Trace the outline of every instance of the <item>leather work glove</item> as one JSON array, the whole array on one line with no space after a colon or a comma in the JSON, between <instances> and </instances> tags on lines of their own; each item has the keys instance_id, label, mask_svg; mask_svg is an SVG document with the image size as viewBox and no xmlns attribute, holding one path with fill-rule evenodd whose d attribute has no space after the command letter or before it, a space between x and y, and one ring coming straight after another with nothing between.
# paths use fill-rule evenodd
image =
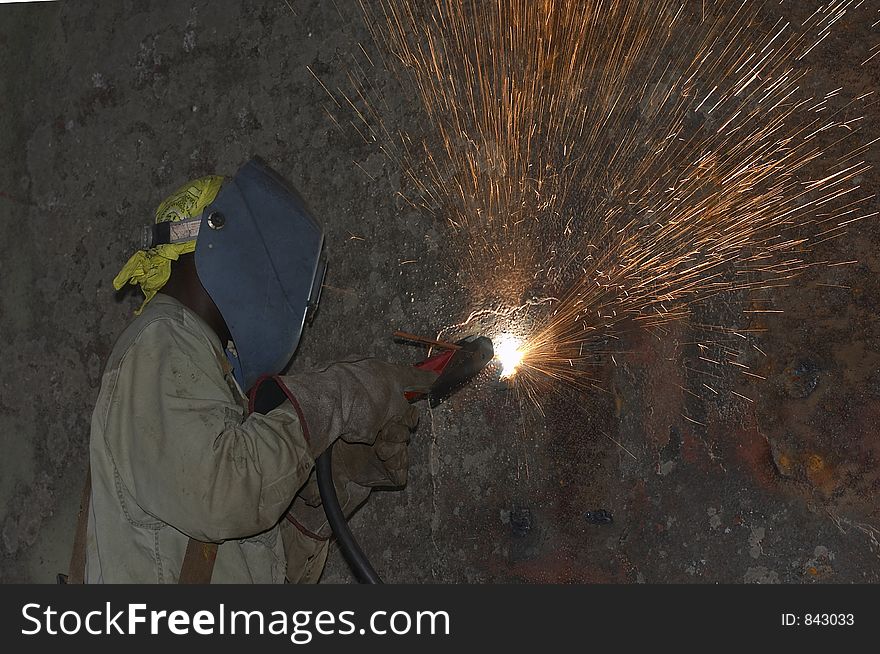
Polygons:
<instances>
[{"instance_id":1,"label":"leather work glove","mask_svg":"<svg viewBox=\"0 0 880 654\"><path fill-rule=\"evenodd\" d=\"M273 406L287 397L298 413L312 453L316 458L335 442L332 452L333 481L343 513L348 517L365 501L374 487L399 488L406 484L408 469L408 445L411 432L418 423L419 411L404 398L404 392L427 392L437 377L436 373L388 363L373 358L358 358L330 364L316 370L270 378L258 384L252 392L252 409L261 392L269 393L269 405ZM327 540L331 535L317 486L315 470L293 501L286 518L300 533L312 539Z\"/></svg>"},{"instance_id":2,"label":"leather work glove","mask_svg":"<svg viewBox=\"0 0 880 654\"><path fill-rule=\"evenodd\" d=\"M389 461L394 457L405 456L405 449L391 444L406 443L410 431L418 424L419 411L404 398L406 391L426 392L437 377L435 373L408 366L395 365L372 358L360 358L331 364L319 369L275 378L290 391L288 395L294 399L313 455L317 457L338 438L353 443L373 445L381 433L387 433L377 454L386 457L383 461Z\"/></svg>"}]
</instances>

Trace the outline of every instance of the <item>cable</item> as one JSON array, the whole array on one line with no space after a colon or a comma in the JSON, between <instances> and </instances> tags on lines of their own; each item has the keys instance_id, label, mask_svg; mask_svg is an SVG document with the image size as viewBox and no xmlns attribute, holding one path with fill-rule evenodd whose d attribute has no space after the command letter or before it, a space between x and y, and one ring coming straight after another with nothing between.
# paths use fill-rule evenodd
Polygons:
<instances>
[{"instance_id":1,"label":"cable","mask_svg":"<svg viewBox=\"0 0 880 654\"><path fill-rule=\"evenodd\" d=\"M316 460L316 471L317 483L323 506L329 524L340 548L349 565L360 583L373 584L382 584L382 581L361 549L349 527L339 502L333 481L332 468L332 446L323 452Z\"/></svg>"}]
</instances>

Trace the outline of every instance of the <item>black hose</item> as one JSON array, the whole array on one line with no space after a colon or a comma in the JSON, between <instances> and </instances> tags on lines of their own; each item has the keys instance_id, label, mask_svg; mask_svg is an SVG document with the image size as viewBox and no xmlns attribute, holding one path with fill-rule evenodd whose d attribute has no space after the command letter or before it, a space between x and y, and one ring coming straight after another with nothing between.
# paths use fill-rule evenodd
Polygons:
<instances>
[{"instance_id":1,"label":"black hose","mask_svg":"<svg viewBox=\"0 0 880 654\"><path fill-rule=\"evenodd\" d=\"M332 468L332 447L325 450L316 460L316 473L317 483L325 514L342 553L360 583L371 584L383 584L382 580L375 571L353 535L340 505L333 481Z\"/></svg>"}]
</instances>

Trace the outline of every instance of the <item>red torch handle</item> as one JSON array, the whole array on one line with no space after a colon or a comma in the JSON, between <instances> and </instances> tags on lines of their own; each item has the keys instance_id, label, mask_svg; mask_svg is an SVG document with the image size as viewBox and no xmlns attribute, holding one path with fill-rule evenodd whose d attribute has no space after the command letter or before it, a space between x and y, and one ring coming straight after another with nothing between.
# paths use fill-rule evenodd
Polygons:
<instances>
[{"instance_id":1,"label":"red torch handle","mask_svg":"<svg viewBox=\"0 0 880 654\"><path fill-rule=\"evenodd\" d=\"M416 368L433 371L439 375L442 374L446 367L452 359L457 350L448 350L429 358L415 365ZM424 397L425 393L415 392L405 392L405 398L410 402L415 402Z\"/></svg>"}]
</instances>

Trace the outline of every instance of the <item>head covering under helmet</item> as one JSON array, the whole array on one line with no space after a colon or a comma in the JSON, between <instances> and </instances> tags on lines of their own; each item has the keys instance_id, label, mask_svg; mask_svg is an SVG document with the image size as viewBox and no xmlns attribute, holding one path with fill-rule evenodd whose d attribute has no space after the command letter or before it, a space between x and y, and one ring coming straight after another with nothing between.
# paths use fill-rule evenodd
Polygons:
<instances>
[{"instance_id":1,"label":"head covering under helmet","mask_svg":"<svg viewBox=\"0 0 880 654\"><path fill-rule=\"evenodd\" d=\"M196 238L182 242L162 244L136 251L113 280L113 286L117 291L129 283L140 286L145 296L143 303L136 313L140 313L144 307L167 282L171 272L171 263L176 260L183 254L194 252L196 248ZM155 223L177 222L189 219L199 215L205 207L215 199L223 183L225 178L220 176L207 176L189 182L180 187L164 200L156 210Z\"/></svg>"}]
</instances>

